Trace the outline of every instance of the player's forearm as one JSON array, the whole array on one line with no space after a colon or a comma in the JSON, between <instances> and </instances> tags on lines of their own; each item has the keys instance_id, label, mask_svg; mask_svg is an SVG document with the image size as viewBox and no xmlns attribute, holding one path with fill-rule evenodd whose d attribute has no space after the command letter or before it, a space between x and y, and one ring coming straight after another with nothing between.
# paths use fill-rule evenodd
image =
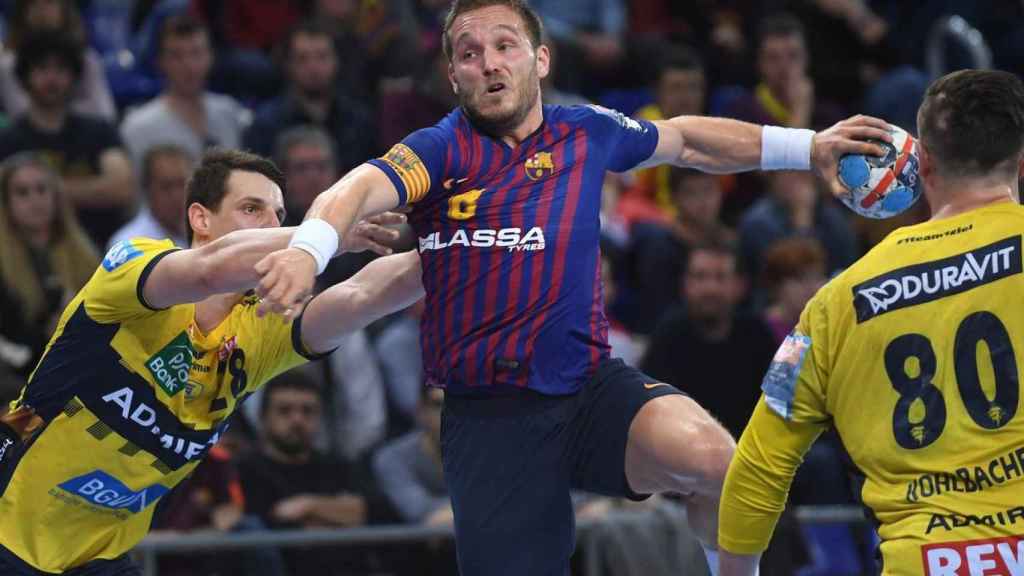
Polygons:
<instances>
[{"instance_id":1,"label":"player's forearm","mask_svg":"<svg viewBox=\"0 0 1024 576\"><path fill-rule=\"evenodd\" d=\"M201 299L211 294L245 291L254 288L260 280L260 276L255 270L256 263L269 254L273 252L287 247L295 228L291 227L237 230L223 236L199 249L197 262L201 269L201 289L205 294L196 299Z\"/></svg>"},{"instance_id":2,"label":"player's forearm","mask_svg":"<svg viewBox=\"0 0 1024 576\"><path fill-rule=\"evenodd\" d=\"M387 177L377 168L369 164L364 164L355 168L315 199L306 215L306 219L322 219L333 227L340 238L345 238L356 222L370 216L395 208L398 203L397 194L393 191Z\"/></svg>"},{"instance_id":3,"label":"player's forearm","mask_svg":"<svg viewBox=\"0 0 1024 576\"><path fill-rule=\"evenodd\" d=\"M357 526L365 524L367 516L367 507L365 499L359 496L348 494L334 496L314 496L315 504L309 511L304 519L307 523L315 525L342 526Z\"/></svg>"},{"instance_id":4,"label":"player's forearm","mask_svg":"<svg viewBox=\"0 0 1024 576\"><path fill-rule=\"evenodd\" d=\"M346 335L363 328L378 319L410 306L423 296L419 255L412 251L376 259L366 266L350 279L327 290L312 301L307 309L302 326L303 343L313 352L318 353L327 351L337 347Z\"/></svg>"},{"instance_id":5,"label":"player's forearm","mask_svg":"<svg viewBox=\"0 0 1024 576\"><path fill-rule=\"evenodd\" d=\"M758 569L760 558L760 554L743 555L735 554L725 551L719 551L719 576L756 576L758 573Z\"/></svg>"},{"instance_id":6,"label":"player's forearm","mask_svg":"<svg viewBox=\"0 0 1024 576\"><path fill-rule=\"evenodd\" d=\"M727 118L695 116L680 116L667 120L668 124L677 130L682 138L682 150L678 157L671 162L678 166L693 168L712 173L734 173L758 169L761 165L761 146L762 126Z\"/></svg>"},{"instance_id":7,"label":"player's forearm","mask_svg":"<svg viewBox=\"0 0 1024 576\"><path fill-rule=\"evenodd\" d=\"M133 180L129 174L116 174L79 178L64 179L63 186L65 191L76 206L91 208L105 208L122 206L126 207L134 204L132 189Z\"/></svg>"},{"instance_id":8,"label":"player's forearm","mask_svg":"<svg viewBox=\"0 0 1024 576\"><path fill-rule=\"evenodd\" d=\"M749 423L741 438L727 474L719 510L718 549L740 555L759 555L767 546L779 517L784 509L792 479L806 452L821 432L823 425L788 422L771 412L763 398L759 402Z\"/></svg>"}]
</instances>

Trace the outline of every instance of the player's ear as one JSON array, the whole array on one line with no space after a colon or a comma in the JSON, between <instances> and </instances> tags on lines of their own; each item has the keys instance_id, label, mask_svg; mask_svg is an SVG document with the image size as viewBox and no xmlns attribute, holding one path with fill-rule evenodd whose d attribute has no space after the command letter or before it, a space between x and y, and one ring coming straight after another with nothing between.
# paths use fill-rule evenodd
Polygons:
<instances>
[{"instance_id":1,"label":"player's ear","mask_svg":"<svg viewBox=\"0 0 1024 576\"><path fill-rule=\"evenodd\" d=\"M458 95L458 85L455 79L454 72L454 68L452 63L449 59L448 68L448 78L451 84L454 94Z\"/></svg>"},{"instance_id":2,"label":"player's ear","mask_svg":"<svg viewBox=\"0 0 1024 576\"><path fill-rule=\"evenodd\" d=\"M550 69L550 52L547 46L542 43L537 49L536 57L538 78L543 79L548 76Z\"/></svg>"},{"instance_id":3,"label":"player's ear","mask_svg":"<svg viewBox=\"0 0 1024 576\"><path fill-rule=\"evenodd\" d=\"M187 209L187 213L188 223L192 230L194 236L209 237L210 227L210 217L209 210L204 206L194 201Z\"/></svg>"}]
</instances>

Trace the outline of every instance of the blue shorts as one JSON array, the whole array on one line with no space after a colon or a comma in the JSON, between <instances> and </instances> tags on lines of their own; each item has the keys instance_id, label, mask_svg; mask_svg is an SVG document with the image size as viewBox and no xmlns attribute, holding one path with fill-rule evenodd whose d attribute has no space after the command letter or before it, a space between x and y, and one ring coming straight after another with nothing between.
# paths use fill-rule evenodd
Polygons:
<instances>
[{"instance_id":1,"label":"blue shorts","mask_svg":"<svg viewBox=\"0 0 1024 576\"><path fill-rule=\"evenodd\" d=\"M682 393L670 386L645 387L657 381L617 359L605 360L579 393L569 396L546 396L526 389L511 395L488 397L446 395L442 418L442 445L445 477L454 510L457 553L461 576L563 576L569 574L569 561L575 545L575 526L570 489L638 500L648 497L631 491L625 475L625 454L630 426L638 410L653 397Z\"/></svg>"},{"instance_id":2,"label":"blue shorts","mask_svg":"<svg viewBox=\"0 0 1024 576\"><path fill-rule=\"evenodd\" d=\"M142 576L142 570L125 555L112 560L95 560L76 568L59 573L67 576ZM2 546L0 546L0 575L7 576L49 576L53 573L36 570Z\"/></svg>"}]
</instances>

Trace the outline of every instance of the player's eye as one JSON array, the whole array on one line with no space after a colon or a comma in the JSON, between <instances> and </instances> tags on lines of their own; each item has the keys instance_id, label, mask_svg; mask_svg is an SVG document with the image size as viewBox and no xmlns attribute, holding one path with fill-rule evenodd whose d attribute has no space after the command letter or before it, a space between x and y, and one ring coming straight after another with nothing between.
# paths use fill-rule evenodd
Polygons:
<instances>
[{"instance_id":1,"label":"player's eye","mask_svg":"<svg viewBox=\"0 0 1024 576\"><path fill-rule=\"evenodd\" d=\"M472 58L476 55L475 51L465 51L463 54L463 60L467 60Z\"/></svg>"},{"instance_id":2,"label":"player's eye","mask_svg":"<svg viewBox=\"0 0 1024 576\"><path fill-rule=\"evenodd\" d=\"M257 206L253 205L246 205L243 209L243 211L247 214L254 214L258 213L259 210Z\"/></svg>"}]
</instances>

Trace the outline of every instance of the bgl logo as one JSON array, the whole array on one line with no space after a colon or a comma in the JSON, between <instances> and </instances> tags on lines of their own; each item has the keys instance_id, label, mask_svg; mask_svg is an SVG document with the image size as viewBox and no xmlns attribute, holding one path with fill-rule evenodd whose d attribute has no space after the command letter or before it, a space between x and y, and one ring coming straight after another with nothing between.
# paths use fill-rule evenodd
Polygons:
<instances>
[{"instance_id":1,"label":"bgl logo","mask_svg":"<svg viewBox=\"0 0 1024 576\"><path fill-rule=\"evenodd\" d=\"M858 323L864 322L882 314L903 308L925 303L972 289L1022 272L1021 238L1016 236L947 258L901 268L869 280L853 287L853 301Z\"/></svg>"},{"instance_id":2,"label":"bgl logo","mask_svg":"<svg viewBox=\"0 0 1024 576\"><path fill-rule=\"evenodd\" d=\"M134 514L140 512L166 494L170 490L159 483L134 492L117 479L102 471L97 470L75 478L58 485L62 489L84 499L91 504L108 509L126 509Z\"/></svg>"}]
</instances>

